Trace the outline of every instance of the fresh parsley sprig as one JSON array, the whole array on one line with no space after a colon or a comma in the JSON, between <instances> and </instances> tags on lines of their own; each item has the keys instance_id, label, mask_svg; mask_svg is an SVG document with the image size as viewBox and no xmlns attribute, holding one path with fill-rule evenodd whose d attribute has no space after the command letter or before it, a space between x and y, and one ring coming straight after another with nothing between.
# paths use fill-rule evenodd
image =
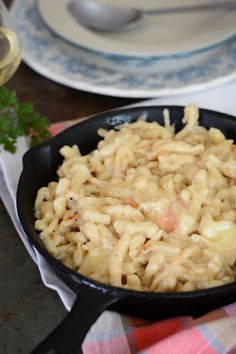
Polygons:
<instances>
[{"instance_id":1,"label":"fresh parsley sprig","mask_svg":"<svg viewBox=\"0 0 236 354\"><path fill-rule=\"evenodd\" d=\"M23 103L19 103L15 91L10 90L5 87L0 87L0 143L6 151L13 153L16 151L16 146L17 138L24 135L30 137L30 143L31 147L37 145L50 138L51 135L47 128L50 124L47 118L34 111L33 105L27 102Z\"/></svg>"}]
</instances>

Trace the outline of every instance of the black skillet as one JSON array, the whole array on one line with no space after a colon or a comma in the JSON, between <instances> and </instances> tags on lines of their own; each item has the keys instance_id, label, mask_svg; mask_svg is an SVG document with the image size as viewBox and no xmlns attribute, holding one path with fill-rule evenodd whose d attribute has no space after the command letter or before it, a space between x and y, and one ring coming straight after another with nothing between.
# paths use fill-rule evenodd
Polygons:
<instances>
[{"instance_id":1,"label":"black skillet","mask_svg":"<svg viewBox=\"0 0 236 354\"><path fill-rule=\"evenodd\" d=\"M35 349L33 353L62 354L73 354L81 352L81 346L84 338L92 325L105 309L113 310L122 313L143 318L156 320L181 315L199 316L209 311L232 302L236 301L236 282L226 285L204 290L176 293L163 293L141 292L108 286L85 277L69 269L54 258L47 252L34 228L34 211L33 207L37 190L56 178L56 170L62 160L58 152L60 146L78 144L82 153L85 154L96 148L99 138L96 132L101 127L108 129L114 128L118 125L127 122L132 122L141 116L146 116L148 121L157 121L163 125L163 117L162 112L165 107L141 107L137 108L108 112L95 116L68 129L42 145L27 152L23 159L23 170L19 181L17 195L17 204L18 214L24 230L30 242L48 262L55 273L78 295L72 309L62 323ZM227 137L236 140L236 120L228 115L208 110L200 109L200 123L208 128L213 127L219 128ZM183 107L168 107L172 121L178 130L182 127Z\"/></svg>"}]
</instances>

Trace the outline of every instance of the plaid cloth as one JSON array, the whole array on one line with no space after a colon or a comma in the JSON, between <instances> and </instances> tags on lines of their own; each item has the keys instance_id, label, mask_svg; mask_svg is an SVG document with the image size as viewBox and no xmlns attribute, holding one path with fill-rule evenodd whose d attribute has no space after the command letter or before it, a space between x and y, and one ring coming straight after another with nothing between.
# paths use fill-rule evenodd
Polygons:
<instances>
[{"instance_id":1,"label":"plaid cloth","mask_svg":"<svg viewBox=\"0 0 236 354\"><path fill-rule=\"evenodd\" d=\"M83 353L88 354L131 354L135 353L144 354L224 354L236 354L236 303L217 309L199 318L193 318L184 316L172 318L156 322L152 322L131 317L108 311L104 312L92 327L85 339L83 346ZM55 135L77 122L76 120L60 123L55 123L50 128L51 133Z\"/></svg>"}]
</instances>

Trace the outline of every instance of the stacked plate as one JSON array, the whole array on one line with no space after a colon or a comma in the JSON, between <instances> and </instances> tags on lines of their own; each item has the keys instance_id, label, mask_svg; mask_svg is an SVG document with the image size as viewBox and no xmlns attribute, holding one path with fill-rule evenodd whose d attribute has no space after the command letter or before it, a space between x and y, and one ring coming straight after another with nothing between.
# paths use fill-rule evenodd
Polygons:
<instances>
[{"instance_id":1,"label":"stacked plate","mask_svg":"<svg viewBox=\"0 0 236 354\"><path fill-rule=\"evenodd\" d=\"M130 30L115 33L95 32L78 23L68 11L69 0L50 1L46 0L15 0L11 10L18 31L21 37L24 51L23 58L28 65L41 74L55 81L74 88L91 92L115 96L140 98L171 95L191 92L221 84L236 78L236 11L208 12L204 13L152 16L139 26ZM163 7L178 5L178 0L159 0L157 5L156 0L135 0L135 6L144 9L150 9L158 6ZM106 3L119 6L133 6L132 0L102 0ZM197 3L197 0L182 0L180 5ZM205 0L205 2L214 1L219 0Z\"/></svg>"}]
</instances>

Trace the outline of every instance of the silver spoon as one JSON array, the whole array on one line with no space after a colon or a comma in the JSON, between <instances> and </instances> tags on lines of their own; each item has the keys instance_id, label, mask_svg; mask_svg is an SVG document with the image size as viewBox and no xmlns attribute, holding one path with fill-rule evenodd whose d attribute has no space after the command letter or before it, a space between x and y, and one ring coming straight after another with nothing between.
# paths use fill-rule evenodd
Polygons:
<instances>
[{"instance_id":1,"label":"silver spoon","mask_svg":"<svg viewBox=\"0 0 236 354\"><path fill-rule=\"evenodd\" d=\"M155 15L162 15L203 11L219 11L224 10L228 11L232 10L236 10L236 1L226 1L215 3L194 5L155 9L145 11L137 9L124 7L116 7L110 6L91 0L73 0L68 3L67 7L70 14L81 24L89 28L94 30L115 32L132 28L140 23L146 16Z\"/></svg>"}]
</instances>

